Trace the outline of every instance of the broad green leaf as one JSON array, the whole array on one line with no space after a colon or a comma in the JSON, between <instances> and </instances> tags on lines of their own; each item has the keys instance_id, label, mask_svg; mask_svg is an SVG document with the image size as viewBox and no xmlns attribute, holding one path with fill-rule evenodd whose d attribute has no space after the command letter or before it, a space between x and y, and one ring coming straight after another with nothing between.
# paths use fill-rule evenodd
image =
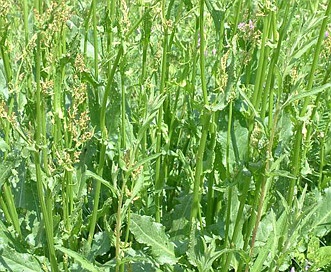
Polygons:
<instances>
[{"instance_id":1,"label":"broad green leaf","mask_svg":"<svg viewBox=\"0 0 331 272\"><path fill-rule=\"evenodd\" d=\"M301 236L309 236L313 234L318 237L322 237L331 231L331 226L327 223L331 223L331 209L330 211L331 203L331 188L326 188L323 195L319 191L315 190L307 194L306 199L306 204L305 202L306 209L309 213L309 217L306 215L304 219L305 223L302 227L301 232Z\"/></svg>"},{"instance_id":2,"label":"broad green leaf","mask_svg":"<svg viewBox=\"0 0 331 272\"><path fill-rule=\"evenodd\" d=\"M166 234L165 235L165 230L162 224L153 221L152 217L148 216L141 216L137 214L131 214L130 230L134 234L135 238L138 242L146 244L151 247L153 254L157 260L161 264L175 264L177 261L174 251L174 243L170 242Z\"/></svg>"},{"instance_id":3,"label":"broad green leaf","mask_svg":"<svg viewBox=\"0 0 331 272\"><path fill-rule=\"evenodd\" d=\"M0 150L3 152L7 151L11 148L10 147L1 137L0 140Z\"/></svg>"},{"instance_id":4,"label":"broad green leaf","mask_svg":"<svg viewBox=\"0 0 331 272\"><path fill-rule=\"evenodd\" d=\"M8 246L4 246L0 252L1 256L0 261L0 271L15 271L34 272L43 271L42 267L41 266L37 260L33 255L26 253L20 253ZM1 245L3 243L0 237L0 241Z\"/></svg>"},{"instance_id":5,"label":"broad green leaf","mask_svg":"<svg viewBox=\"0 0 331 272\"><path fill-rule=\"evenodd\" d=\"M263 271L263 266L268 257L270 258L274 258L279 238L285 234L284 229L286 225L286 214L284 211L276 222L275 214L272 210L265 218L265 219L261 221L261 225L258 232L257 237L264 240L267 238L265 245L261 246L258 251L258 255L254 262L253 266L251 267L250 271L254 272L258 272Z\"/></svg>"},{"instance_id":6,"label":"broad green leaf","mask_svg":"<svg viewBox=\"0 0 331 272\"><path fill-rule=\"evenodd\" d=\"M179 204L175 205L172 213L171 214L171 228L169 232L169 233L171 237L181 236L182 238L186 236L189 229L189 224L190 214L192 202L192 194L184 194L182 197L178 198Z\"/></svg>"},{"instance_id":7,"label":"broad green leaf","mask_svg":"<svg viewBox=\"0 0 331 272\"><path fill-rule=\"evenodd\" d=\"M92 252L94 256L103 255L107 253L112 245L112 243L111 241L108 233L104 231L95 233L91 249L91 254Z\"/></svg>"},{"instance_id":8,"label":"broad green leaf","mask_svg":"<svg viewBox=\"0 0 331 272\"><path fill-rule=\"evenodd\" d=\"M315 268L321 268L327 265L331 264L331 246L323 246L325 247L321 247L316 251L317 259L318 257Z\"/></svg>"},{"instance_id":9,"label":"broad green leaf","mask_svg":"<svg viewBox=\"0 0 331 272\"><path fill-rule=\"evenodd\" d=\"M288 171L284 170L274 170L276 171L269 172L267 175L271 177L285 177L291 179L296 179L296 178L293 174Z\"/></svg>"},{"instance_id":10,"label":"broad green leaf","mask_svg":"<svg viewBox=\"0 0 331 272\"><path fill-rule=\"evenodd\" d=\"M248 130L245 124L245 120L241 114L241 113L235 111L233 118L233 127L231 131L231 135L229 145L229 151L230 173L233 169L233 166L241 161L245 161L247 157L248 147L247 140L248 142ZM217 133L217 140L220 144L222 149L222 162L225 167L226 164L226 157L227 149L226 151L227 141L227 122L222 121L228 119L227 115L221 112L218 125L220 129Z\"/></svg>"},{"instance_id":11,"label":"broad green leaf","mask_svg":"<svg viewBox=\"0 0 331 272\"><path fill-rule=\"evenodd\" d=\"M320 241L318 237L312 236L309 241L307 251L307 258L310 260L316 260L316 253L320 246Z\"/></svg>"},{"instance_id":12,"label":"broad green leaf","mask_svg":"<svg viewBox=\"0 0 331 272\"><path fill-rule=\"evenodd\" d=\"M252 111L254 115L254 117L260 117L260 116L257 110L254 106L251 101L246 94L242 88L238 88L240 94L244 99L244 100Z\"/></svg>"},{"instance_id":13,"label":"broad green leaf","mask_svg":"<svg viewBox=\"0 0 331 272\"><path fill-rule=\"evenodd\" d=\"M201 240L196 234L196 225L194 224L193 223L191 227L190 236L189 247L186 253L189 261L193 266L197 267L199 262L200 252L201 251L203 250Z\"/></svg>"},{"instance_id":14,"label":"broad green leaf","mask_svg":"<svg viewBox=\"0 0 331 272\"><path fill-rule=\"evenodd\" d=\"M313 265L312 269L321 268L322 268L327 265L331 264L331 246L326 246L320 247L320 240L318 237L312 236L314 237L311 237L309 242L308 244L307 255L308 259Z\"/></svg>"},{"instance_id":15,"label":"broad green leaf","mask_svg":"<svg viewBox=\"0 0 331 272\"><path fill-rule=\"evenodd\" d=\"M0 271L17 271L34 272L43 271L37 259L33 255L23 251L25 250L21 245L19 241L15 241L10 235L7 230L6 226L0 220Z\"/></svg>"},{"instance_id":16,"label":"broad green leaf","mask_svg":"<svg viewBox=\"0 0 331 272\"><path fill-rule=\"evenodd\" d=\"M58 245L55 245L55 248L66 254L71 257L76 261L85 269L91 272L100 272L101 270L96 267L82 256L78 253L69 249L63 247Z\"/></svg>"},{"instance_id":17,"label":"broad green leaf","mask_svg":"<svg viewBox=\"0 0 331 272\"><path fill-rule=\"evenodd\" d=\"M147 271L145 272L151 271L155 272L155 266L153 266L153 262L151 260L150 256L149 256L142 251L140 250L135 250L131 248L127 248L123 250L125 255L120 261L120 264L124 264L125 268L125 271L130 271L130 268L132 269L131 271ZM113 264L114 268L116 264ZM109 270L112 271L114 270Z\"/></svg>"},{"instance_id":18,"label":"broad green leaf","mask_svg":"<svg viewBox=\"0 0 331 272\"><path fill-rule=\"evenodd\" d=\"M196 230L196 226L197 225L193 224L190 234L190 241L189 248L186 253L188 257L189 262L198 269L199 272L205 272L209 271L211 272L215 270L212 266L214 261L224 254L234 253L238 254L245 264L249 262L249 258L248 254L244 251L239 249L229 249L217 250L216 241L219 238L215 237L209 237Z\"/></svg>"},{"instance_id":19,"label":"broad green leaf","mask_svg":"<svg viewBox=\"0 0 331 272\"><path fill-rule=\"evenodd\" d=\"M325 195L319 198L318 201L316 212L312 218L314 219L314 224L310 226L311 230L319 237L321 237L330 232L331 228L324 225L326 223L331 222L331 212L330 208L331 206L331 188L327 188L325 191Z\"/></svg>"}]
</instances>

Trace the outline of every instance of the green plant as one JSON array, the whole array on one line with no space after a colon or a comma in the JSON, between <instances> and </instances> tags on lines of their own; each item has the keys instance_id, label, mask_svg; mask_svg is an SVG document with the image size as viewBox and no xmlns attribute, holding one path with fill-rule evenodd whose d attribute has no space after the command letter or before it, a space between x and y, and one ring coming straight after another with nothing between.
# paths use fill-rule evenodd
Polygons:
<instances>
[{"instance_id":1,"label":"green plant","mask_svg":"<svg viewBox=\"0 0 331 272\"><path fill-rule=\"evenodd\" d=\"M0 2L0 251L0 270L37 271L276 271L329 269L330 263L330 133L330 61L331 45L329 17L330 1L291 0L217 1L212 0L154 1L22 1L7 0Z\"/></svg>"}]
</instances>

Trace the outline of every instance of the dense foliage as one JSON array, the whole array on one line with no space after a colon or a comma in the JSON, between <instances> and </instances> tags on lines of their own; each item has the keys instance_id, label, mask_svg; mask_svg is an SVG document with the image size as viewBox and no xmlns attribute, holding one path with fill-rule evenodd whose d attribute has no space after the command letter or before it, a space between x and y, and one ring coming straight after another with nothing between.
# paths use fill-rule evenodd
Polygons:
<instances>
[{"instance_id":1,"label":"dense foliage","mask_svg":"<svg viewBox=\"0 0 331 272\"><path fill-rule=\"evenodd\" d=\"M328 271L331 260L330 232L331 228L331 134L330 130L331 116L331 41L329 20L331 9L331 1L317 0L148 0L126 1L104 0L32 1L0 0L0 271L296 271Z\"/></svg>"}]
</instances>

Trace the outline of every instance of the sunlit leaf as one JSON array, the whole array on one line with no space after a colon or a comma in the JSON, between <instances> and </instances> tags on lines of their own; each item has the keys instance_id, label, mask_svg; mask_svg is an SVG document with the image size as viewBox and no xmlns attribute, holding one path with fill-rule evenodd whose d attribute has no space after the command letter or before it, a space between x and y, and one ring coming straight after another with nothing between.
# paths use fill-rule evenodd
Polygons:
<instances>
[{"instance_id":1,"label":"sunlit leaf","mask_svg":"<svg viewBox=\"0 0 331 272\"><path fill-rule=\"evenodd\" d=\"M174 245L169 239L165 233L164 227L159 223L154 222L152 218L148 216L141 216L137 214L131 214L130 230L134 234L135 238L138 242L146 244L151 247L153 255L154 255L160 264L175 264L177 261L174 251Z\"/></svg>"}]
</instances>

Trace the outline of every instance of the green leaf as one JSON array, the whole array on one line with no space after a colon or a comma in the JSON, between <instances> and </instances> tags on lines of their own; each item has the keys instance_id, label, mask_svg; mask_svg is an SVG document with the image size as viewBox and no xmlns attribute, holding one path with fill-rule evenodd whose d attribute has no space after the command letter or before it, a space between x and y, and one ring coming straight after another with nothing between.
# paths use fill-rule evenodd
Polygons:
<instances>
[{"instance_id":1,"label":"green leaf","mask_svg":"<svg viewBox=\"0 0 331 272\"><path fill-rule=\"evenodd\" d=\"M7 230L6 226L0 220L0 271L17 271L32 272L43 271L37 259L31 254L26 252L21 252L25 250L24 249L17 240L16 242L10 235Z\"/></svg>"},{"instance_id":2,"label":"green leaf","mask_svg":"<svg viewBox=\"0 0 331 272\"><path fill-rule=\"evenodd\" d=\"M17 271L32 272L43 271L39 263L36 258L32 255L27 253L20 253L16 251L12 248L8 246L5 246L0 252L1 256L0 261L0 271ZM0 239L0 243L3 244L3 242L1 238Z\"/></svg>"},{"instance_id":3,"label":"green leaf","mask_svg":"<svg viewBox=\"0 0 331 272\"><path fill-rule=\"evenodd\" d=\"M85 269L91 272L100 272L101 270L96 267L82 256L78 253L69 249L63 247L58 245L55 245L55 248L66 254L71 257L76 261Z\"/></svg>"},{"instance_id":4,"label":"green leaf","mask_svg":"<svg viewBox=\"0 0 331 272\"><path fill-rule=\"evenodd\" d=\"M161 224L153 221L152 217L148 216L142 216L132 213L131 218L130 231L134 234L135 238L138 242L146 244L151 247L153 254L157 260L161 264L175 264L177 261L174 251L174 244L170 241L165 233L164 226Z\"/></svg>"},{"instance_id":5,"label":"green leaf","mask_svg":"<svg viewBox=\"0 0 331 272\"><path fill-rule=\"evenodd\" d=\"M304 46L300 47L300 49L296 52L295 52L291 58L291 63L290 61L291 65L294 61L295 62L301 58L302 56L303 55L317 43L317 41L315 37L313 37L313 38L309 43Z\"/></svg>"},{"instance_id":6,"label":"green leaf","mask_svg":"<svg viewBox=\"0 0 331 272\"><path fill-rule=\"evenodd\" d=\"M302 226L301 235L302 236L306 237L307 235L310 236L313 234L318 237L322 237L326 235L331 231L331 226L327 223L331 222L331 212L330 208L331 204L331 188L325 189L323 196L320 191L315 190L307 194L305 206L307 211L311 213L309 217L305 215L305 224Z\"/></svg>"},{"instance_id":7,"label":"green leaf","mask_svg":"<svg viewBox=\"0 0 331 272\"><path fill-rule=\"evenodd\" d=\"M0 150L3 152L7 151L11 148L10 147L1 137L0 140Z\"/></svg>"},{"instance_id":8,"label":"green leaf","mask_svg":"<svg viewBox=\"0 0 331 272\"><path fill-rule=\"evenodd\" d=\"M154 267L150 257L146 254L140 250L135 250L131 248L126 248L128 249L124 249L124 251L125 257L124 257L120 260L120 264L125 264L125 271L137 271L156 272L155 267ZM113 271L115 270L111 270L109 271Z\"/></svg>"},{"instance_id":9,"label":"green leaf","mask_svg":"<svg viewBox=\"0 0 331 272\"><path fill-rule=\"evenodd\" d=\"M127 210L129 207L132 202L133 204L134 199L140 191L144 184L144 173L142 170L141 172L136 180L135 184L131 193L130 199L129 197L125 202L123 206L122 213L123 215L126 214Z\"/></svg>"},{"instance_id":10,"label":"green leaf","mask_svg":"<svg viewBox=\"0 0 331 272\"><path fill-rule=\"evenodd\" d=\"M224 17L225 12L225 8L222 7L219 1L206 0L206 5L213 19L215 28L217 33L220 34L221 28L221 22Z\"/></svg>"},{"instance_id":11,"label":"green leaf","mask_svg":"<svg viewBox=\"0 0 331 272\"><path fill-rule=\"evenodd\" d=\"M286 225L286 214L284 211L277 221L275 214L272 209L271 212L261 221L261 225L257 234L257 243L259 238L260 245L265 240L265 245L258 247L258 254L250 271L255 272L259 272L263 270L264 264L268 258L271 259L276 257L277 248L280 237L284 235L285 232L284 229Z\"/></svg>"},{"instance_id":12,"label":"green leaf","mask_svg":"<svg viewBox=\"0 0 331 272\"><path fill-rule=\"evenodd\" d=\"M148 114L144 119L140 128L137 135L137 142L140 142L143 138L144 134L146 131L150 126L150 124L154 118L157 114L159 109L163 104L166 97L165 95L158 95L160 96L153 97L152 96L151 101L148 102Z\"/></svg>"},{"instance_id":13,"label":"green leaf","mask_svg":"<svg viewBox=\"0 0 331 272\"><path fill-rule=\"evenodd\" d=\"M248 147L247 143L248 135L248 130L246 126L245 120L241 113L234 111L233 122L233 127L231 131L231 141L229 144L229 157L228 157L230 164L230 172L234 171L233 170L233 165L241 161L245 161L247 157ZM227 149L226 151L227 141L227 123L222 121L228 118L227 114L221 112L218 125L220 129L217 133L217 142L221 145L222 151L222 158L221 158L223 165L226 165L226 157Z\"/></svg>"},{"instance_id":14,"label":"green leaf","mask_svg":"<svg viewBox=\"0 0 331 272\"><path fill-rule=\"evenodd\" d=\"M92 172L88 170L86 170L85 175L85 176L89 178L89 177L101 182L104 185L111 190L114 195L117 196L119 195L118 190L107 181L100 176L95 173Z\"/></svg>"},{"instance_id":15,"label":"green leaf","mask_svg":"<svg viewBox=\"0 0 331 272\"><path fill-rule=\"evenodd\" d=\"M324 246L319 248L316 253L318 259L316 263L316 268L321 268L327 265L331 264L331 246Z\"/></svg>"},{"instance_id":16,"label":"green leaf","mask_svg":"<svg viewBox=\"0 0 331 272\"><path fill-rule=\"evenodd\" d=\"M92 252L94 256L98 256L99 255L101 256L107 253L110 249L111 245L111 241L108 233L104 231L95 233L91 249L91 254Z\"/></svg>"},{"instance_id":17,"label":"green leaf","mask_svg":"<svg viewBox=\"0 0 331 272\"><path fill-rule=\"evenodd\" d=\"M248 97L245 92L246 91L240 88L238 88L240 94L243 98L243 99L247 104L252 111L254 115L254 117L258 117L259 118L260 116L257 109L256 109L251 101Z\"/></svg>"},{"instance_id":18,"label":"green leaf","mask_svg":"<svg viewBox=\"0 0 331 272\"><path fill-rule=\"evenodd\" d=\"M190 240L189 247L186 253L190 263L197 268L199 272L215 271L212 266L214 261L224 254L233 253L237 254L245 263L249 263L249 255L245 251L238 249L228 249L218 250L216 242L219 238L215 236L211 237L205 235L200 231L196 229L196 225L193 223L190 235Z\"/></svg>"},{"instance_id":19,"label":"green leaf","mask_svg":"<svg viewBox=\"0 0 331 272\"><path fill-rule=\"evenodd\" d=\"M331 83L328 83L323 85L312 89L312 90L299 93L300 94L290 96L285 103L281 106L281 110L282 110L289 104L297 100L298 100L302 99L306 97L315 95L331 87Z\"/></svg>"},{"instance_id":20,"label":"green leaf","mask_svg":"<svg viewBox=\"0 0 331 272\"><path fill-rule=\"evenodd\" d=\"M177 236L177 238L182 239L186 236L189 231L190 227L189 221L190 219L190 214L192 202L192 194L182 194L184 195L178 198L179 204L175 205L172 214L171 215L171 227L169 234L172 238Z\"/></svg>"},{"instance_id":21,"label":"green leaf","mask_svg":"<svg viewBox=\"0 0 331 272\"><path fill-rule=\"evenodd\" d=\"M14 162L12 161L4 161L0 163L0 187L4 184L9 177L11 173L12 168L13 170Z\"/></svg>"},{"instance_id":22,"label":"green leaf","mask_svg":"<svg viewBox=\"0 0 331 272\"><path fill-rule=\"evenodd\" d=\"M331 221L331 209L330 211L331 203L331 188L327 188L325 191L325 195L324 196L319 198L318 201L316 212L312 218L314 219L314 223L310 225L310 229L319 237L321 237L327 234L331 230L330 226L325 226L324 224Z\"/></svg>"},{"instance_id":23,"label":"green leaf","mask_svg":"<svg viewBox=\"0 0 331 272\"><path fill-rule=\"evenodd\" d=\"M154 154L148 157L143 159L138 162L133 166L128 169L127 171L131 173L132 172L139 168L140 167L146 164L146 163L159 157L162 153L158 153Z\"/></svg>"}]
</instances>

